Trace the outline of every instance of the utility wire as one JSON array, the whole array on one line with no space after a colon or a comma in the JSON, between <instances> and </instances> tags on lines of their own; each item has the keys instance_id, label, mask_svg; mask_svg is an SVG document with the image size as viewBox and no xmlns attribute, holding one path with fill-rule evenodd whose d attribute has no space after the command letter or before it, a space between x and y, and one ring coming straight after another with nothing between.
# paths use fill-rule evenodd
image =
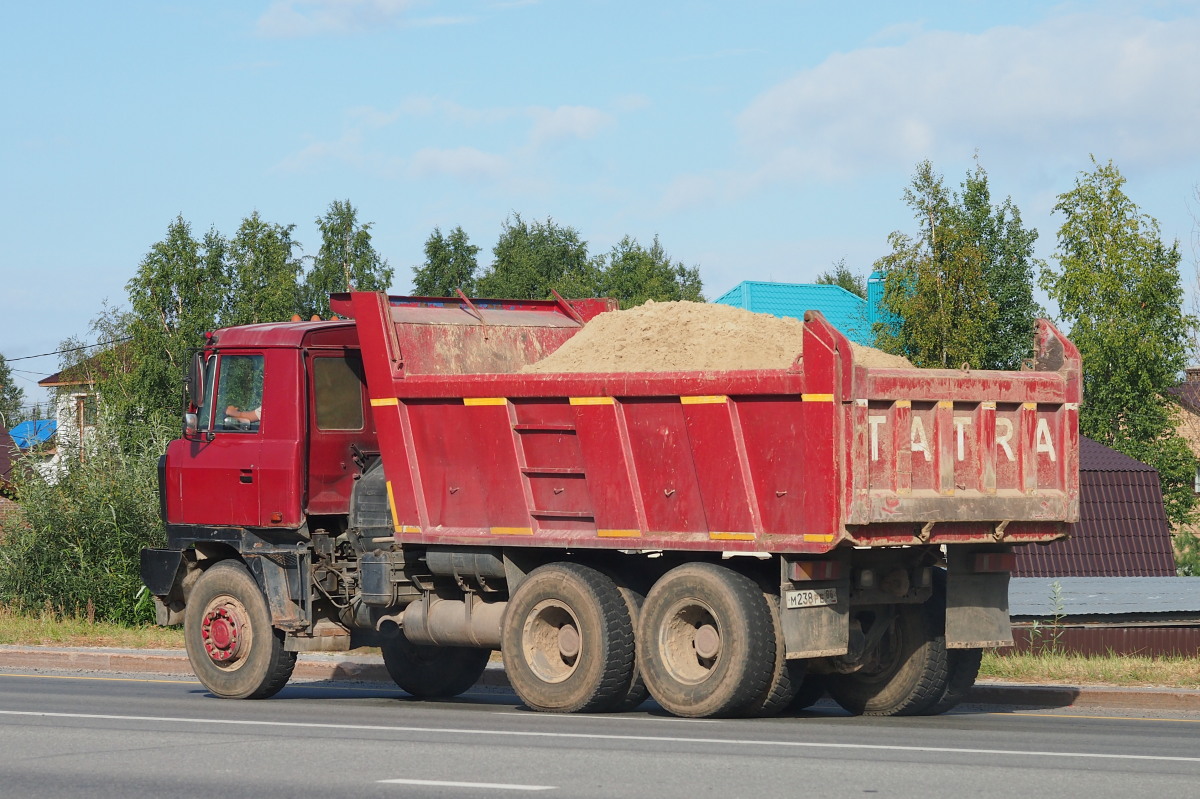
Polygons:
<instances>
[{"instance_id":1,"label":"utility wire","mask_svg":"<svg viewBox=\"0 0 1200 799\"><path fill-rule=\"evenodd\" d=\"M129 336L104 342L99 342L92 344L45 353L34 355L22 356L14 358L6 358L5 360L9 363L17 361L61 354L110 345L132 340L132 336Z\"/></svg>"}]
</instances>

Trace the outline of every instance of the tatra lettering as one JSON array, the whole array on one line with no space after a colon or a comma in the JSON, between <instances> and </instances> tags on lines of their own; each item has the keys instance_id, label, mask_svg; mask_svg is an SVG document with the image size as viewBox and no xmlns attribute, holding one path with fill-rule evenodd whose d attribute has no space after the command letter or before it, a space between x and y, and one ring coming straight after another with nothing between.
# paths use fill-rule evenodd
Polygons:
<instances>
[{"instance_id":1,"label":"tatra lettering","mask_svg":"<svg viewBox=\"0 0 1200 799\"><path fill-rule=\"evenodd\" d=\"M957 461L963 461L965 457L965 427L973 422L970 417L954 417L954 424L956 428L957 456Z\"/></svg>"},{"instance_id":2,"label":"tatra lettering","mask_svg":"<svg viewBox=\"0 0 1200 799\"><path fill-rule=\"evenodd\" d=\"M929 449L928 443L923 423L919 417L913 415L912 420L910 442L911 450L915 452L919 451L923 452L926 461L932 460L932 455Z\"/></svg>"},{"instance_id":3,"label":"tatra lettering","mask_svg":"<svg viewBox=\"0 0 1200 799\"><path fill-rule=\"evenodd\" d=\"M1010 463L1016 460L1013 444L1014 428L1012 419L999 417L995 419L995 442ZM927 462L933 460L925 425L920 417L912 416L910 426L910 448L913 453L921 452ZM1035 430L1035 452L1046 454L1052 462L1057 461L1057 454L1049 423L1046 418L1038 418ZM869 434L870 461L880 460L880 442L881 430L887 423L888 417L884 415L869 415L867 419ZM972 417L954 417L953 422L955 432L956 456L958 462L966 459L966 427L974 423Z\"/></svg>"},{"instance_id":4,"label":"tatra lettering","mask_svg":"<svg viewBox=\"0 0 1200 799\"><path fill-rule=\"evenodd\" d=\"M1056 462L1056 453L1047 420L1044 418L1039 418L1037 422L1035 440L1035 450L1039 453L1046 453L1052 462Z\"/></svg>"}]
</instances>

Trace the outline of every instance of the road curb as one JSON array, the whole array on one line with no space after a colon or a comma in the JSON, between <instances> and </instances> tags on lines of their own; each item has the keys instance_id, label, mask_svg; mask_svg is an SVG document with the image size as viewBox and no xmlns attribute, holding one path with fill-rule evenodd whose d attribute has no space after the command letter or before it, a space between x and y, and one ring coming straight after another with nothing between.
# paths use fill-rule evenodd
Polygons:
<instances>
[{"instance_id":1,"label":"road curb","mask_svg":"<svg viewBox=\"0 0 1200 799\"><path fill-rule=\"evenodd\" d=\"M1043 708L1090 708L1117 707L1200 712L1200 691L1184 689L1097 686L1037 685L985 681L977 684L963 701L968 704L1025 706ZM173 650L129 650L79 647L31 647L0 645L0 667L46 671L79 671L190 676L192 672L185 653ZM309 680L391 683L391 679L379 657L323 654L300 654L294 674L295 678ZM501 664L493 661L477 684L482 686L508 688L510 684Z\"/></svg>"}]
</instances>

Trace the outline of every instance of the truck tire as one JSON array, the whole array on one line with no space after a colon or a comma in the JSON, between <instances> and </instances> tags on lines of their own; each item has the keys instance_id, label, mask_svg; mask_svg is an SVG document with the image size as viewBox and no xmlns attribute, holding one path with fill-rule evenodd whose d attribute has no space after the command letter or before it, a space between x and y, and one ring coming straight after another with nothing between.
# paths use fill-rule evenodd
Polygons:
<instances>
[{"instance_id":1,"label":"truck tire","mask_svg":"<svg viewBox=\"0 0 1200 799\"><path fill-rule=\"evenodd\" d=\"M949 711L963 701L975 683L981 663L982 649L970 648L948 650L947 654L948 672L945 687L940 699L923 714L927 715L936 715Z\"/></svg>"},{"instance_id":2,"label":"truck tire","mask_svg":"<svg viewBox=\"0 0 1200 799\"><path fill-rule=\"evenodd\" d=\"M948 711L959 704L966 696L975 683L981 663L982 650L977 648L970 649L950 649L947 653L947 671L944 688L941 697L934 705L924 712L925 715L937 715ZM944 623L946 608L947 574L944 569L935 569L933 573L934 583L934 593L928 603L929 614L933 614L932 620L944 634Z\"/></svg>"},{"instance_id":3,"label":"truck tire","mask_svg":"<svg viewBox=\"0 0 1200 799\"><path fill-rule=\"evenodd\" d=\"M274 695L288 682L295 665L297 653L285 651L283 633L273 628L266 598L246 567L240 561L226 560L209 567L198 579L188 598L184 616L185 645L193 671L204 686L220 698L261 699Z\"/></svg>"},{"instance_id":4,"label":"truck tire","mask_svg":"<svg viewBox=\"0 0 1200 799\"><path fill-rule=\"evenodd\" d=\"M803 660L786 660L786 648L783 642L783 634L777 595L765 592L764 596L770 609L776 645L775 661L771 678L766 691L752 702L743 712L747 717L767 717L777 715L790 705L805 676L807 669L807 662Z\"/></svg>"},{"instance_id":5,"label":"truck tire","mask_svg":"<svg viewBox=\"0 0 1200 799\"><path fill-rule=\"evenodd\" d=\"M633 624L630 611L615 583L597 570L575 563L554 563L533 570L512 595L505 612L502 635L502 649L506 672L517 695L531 709L550 712L609 712L629 696L635 673Z\"/></svg>"},{"instance_id":6,"label":"truck tire","mask_svg":"<svg viewBox=\"0 0 1200 799\"><path fill-rule=\"evenodd\" d=\"M636 659L636 646L632 680L626 695L615 703L611 708L612 712L626 712L634 710L646 700L649 694ZM631 588L618 584L618 589L624 601L631 620L631 629L636 630L644 598L643 594Z\"/></svg>"},{"instance_id":7,"label":"truck tire","mask_svg":"<svg viewBox=\"0 0 1200 799\"><path fill-rule=\"evenodd\" d=\"M946 688L948 662L944 635L937 631L925 605L898 605L886 631L868 662L855 672L843 674L828 674L825 679L829 693L840 706L854 714L881 716L904 716L924 714L942 698Z\"/></svg>"},{"instance_id":8,"label":"truck tire","mask_svg":"<svg viewBox=\"0 0 1200 799\"><path fill-rule=\"evenodd\" d=\"M686 717L738 716L770 693L777 647L770 607L756 582L726 567L708 563L690 563L672 569L659 579L645 599L638 628L638 662L651 696L670 713Z\"/></svg>"},{"instance_id":9,"label":"truck tire","mask_svg":"<svg viewBox=\"0 0 1200 799\"><path fill-rule=\"evenodd\" d=\"M483 673L490 658L491 650L467 647L422 645L413 643L401 632L395 636L382 641L380 646L384 664L390 677L402 690L418 698L447 698L457 696L475 685Z\"/></svg>"}]
</instances>

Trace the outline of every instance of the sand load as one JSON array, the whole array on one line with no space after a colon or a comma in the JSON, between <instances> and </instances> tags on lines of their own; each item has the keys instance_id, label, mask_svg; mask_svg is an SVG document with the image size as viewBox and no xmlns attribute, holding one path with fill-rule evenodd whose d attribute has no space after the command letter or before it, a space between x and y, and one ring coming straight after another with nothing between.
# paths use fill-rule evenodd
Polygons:
<instances>
[{"instance_id":1,"label":"sand load","mask_svg":"<svg viewBox=\"0 0 1200 799\"><path fill-rule=\"evenodd\" d=\"M601 313L551 355L520 370L525 373L698 371L788 369L802 349L803 323L793 318L782 318L715 303L650 301L633 309ZM906 359L852 343L856 363L874 367L913 368Z\"/></svg>"}]
</instances>

